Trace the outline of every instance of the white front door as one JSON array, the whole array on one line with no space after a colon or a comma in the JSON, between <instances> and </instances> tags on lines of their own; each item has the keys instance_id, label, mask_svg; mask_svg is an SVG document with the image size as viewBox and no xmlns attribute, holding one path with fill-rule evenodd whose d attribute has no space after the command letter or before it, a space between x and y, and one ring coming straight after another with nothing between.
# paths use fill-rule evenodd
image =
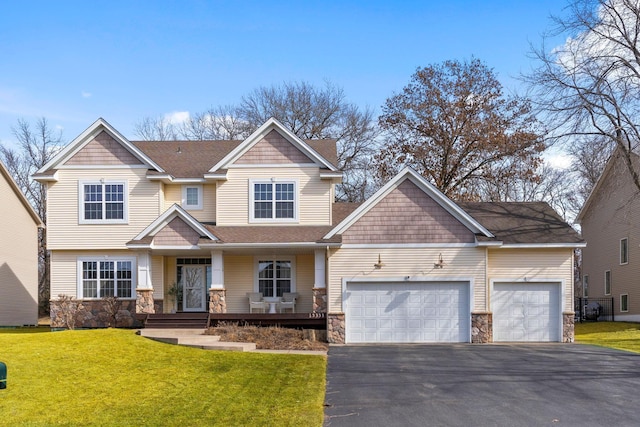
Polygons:
<instances>
[{"instance_id":1,"label":"white front door","mask_svg":"<svg viewBox=\"0 0 640 427\"><path fill-rule=\"evenodd\" d=\"M182 269L183 301L183 311L206 311L205 288L205 265L199 265L195 266L191 265L184 265Z\"/></svg>"}]
</instances>

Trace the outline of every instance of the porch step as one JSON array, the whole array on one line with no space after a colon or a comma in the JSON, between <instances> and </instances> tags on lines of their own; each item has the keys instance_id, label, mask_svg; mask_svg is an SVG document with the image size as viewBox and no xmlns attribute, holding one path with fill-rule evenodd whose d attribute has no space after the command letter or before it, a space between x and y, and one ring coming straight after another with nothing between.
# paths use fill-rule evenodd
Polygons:
<instances>
[{"instance_id":1,"label":"porch step","mask_svg":"<svg viewBox=\"0 0 640 427\"><path fill-rule=\"evenodd\" d=\"M227 342L220 342L220 337L211 335L203 335L205 329L164 329L146 328L138 331L138 334L150 339L161 342L209 350L247 351L252 351L256 350L256 343Z\"/></svg>"},{"instance_id":2,"label":"porch step","mask_svg":"<svg viewBox=\"0 0 640 427\"><path fill-rule=\"evenodd\" d=\"M145 328L164 329L198 329L202 331L207 327L208 313L176 313L174 314L149 314L145 320Z\"/></svg>"}]
</instances>

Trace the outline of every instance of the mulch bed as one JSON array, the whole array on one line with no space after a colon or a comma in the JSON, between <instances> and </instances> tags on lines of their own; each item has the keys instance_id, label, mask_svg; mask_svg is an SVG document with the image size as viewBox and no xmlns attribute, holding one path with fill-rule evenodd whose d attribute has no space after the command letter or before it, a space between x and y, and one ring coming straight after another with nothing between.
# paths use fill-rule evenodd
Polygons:
<instances>
[{"instance_id":1,"label":"mulch bed","mask_svg":"<svg viewBox=\"0 0 640 427\"><path fill-rule=\"evenodd\" d=\"M310 340L305 337L305 331L271 326L266 327L254 326L241 326L237 324L221 324L207 330L206 334L220 336L220 340L226 342L251 342L256 343L257 349L288 350L313 350L328 351L328 344L324 342Z\"/></svg>"}]
</instances>

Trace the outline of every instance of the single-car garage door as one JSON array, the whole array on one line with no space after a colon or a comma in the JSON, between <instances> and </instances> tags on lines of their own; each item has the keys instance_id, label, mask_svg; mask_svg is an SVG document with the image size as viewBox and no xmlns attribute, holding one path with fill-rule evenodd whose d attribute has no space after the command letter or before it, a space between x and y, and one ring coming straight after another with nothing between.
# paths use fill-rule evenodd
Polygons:
<instances>
[{"instance_id":1,"label":"single-car garage door","mask_svg":"<svg viewBox=\"0 0 640 427\"><path fill-rule=\"evenodd\" d=\"M383 282L367 283L353 282L347 284L345 300L346 343L414 343L437 342L470 342L470 286L468 282Z\"/></svg>"},{"instance_id":2,"label":"single-car garage door","mask_svg":"<svg viewBox=\"0 0 640 427\"><path fill-rule=\"evenodd\" d=\"M540 342L553 342L560 341L560 285L556 283L495 283L492 295L494 342L523 342L527 341Z\"/></svg>"}]
</instances>

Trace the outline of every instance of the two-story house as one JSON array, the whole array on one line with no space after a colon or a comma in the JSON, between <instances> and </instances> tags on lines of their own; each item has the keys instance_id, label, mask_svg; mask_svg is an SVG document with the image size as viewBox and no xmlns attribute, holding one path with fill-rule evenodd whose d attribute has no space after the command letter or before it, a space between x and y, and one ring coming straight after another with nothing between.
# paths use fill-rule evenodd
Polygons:
<instances>
[{"instance_id":1,"label":"two-story house","mask_svg":"<svg viewBox=\"0 0 640 427\"><path fill-rule=\"evenodd\" d=\"M638 190L634 184L623 155L619 150L614 150L597 182L577 217L577 221L581 226L583 237L588 245L582 252L582 266L583 296L591 299L602 298L613 298L614 319L618 321L640 321L640 261L638 248L640 247L640 229L638 217L640 210L640 196ZM640 167L640 157L634 153L630 153L635 170Z\"/></svg>"},{"instance_id":2,"label":"two-story house","mask_svg":"<svg viewBox=\"0 0 640 427\"><path fill-rule=\"evenodd\" d=\"M38 324L38 228L43 226L42 222L2 162L0 162L0 326L13 326L34 325Z\"/></svg>"},{"instance_id":3,"label":"two-story house","mask_svg":"<svg viewBox=\"0 0 640 427\"><path fill-rule=\"evenodd\" d=\"M295 291L297 313L325 312L329 342L426 342L571 341L573 337L573 249L584 245L578 235L545 203L454 203L411 169L405 169L361 205L335 202L335 186L343 176L337 166L335 140L304 141L271 118L244 141L130 141L100 118L34 176L48 187L48 246L51 251L52 320L56 325L56 295L65 294L81 299L86 308L81 324L100 327L102 297L115 295L124 303L120 315L175 311L173 285L182 286L182 311L218 313L248 313L250 293L276 298Z\"/></svg>"}]
</instances>

